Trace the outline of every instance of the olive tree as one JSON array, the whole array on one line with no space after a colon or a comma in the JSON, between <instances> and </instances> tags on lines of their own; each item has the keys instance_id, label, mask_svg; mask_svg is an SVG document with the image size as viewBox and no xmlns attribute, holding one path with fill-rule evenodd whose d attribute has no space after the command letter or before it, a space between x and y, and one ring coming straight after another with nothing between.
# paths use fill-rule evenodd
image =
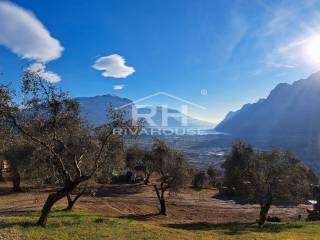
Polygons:
<instances>
[{"instance_id":1,"label":"olive tree","mask_svg":"<svg viewBox=\"0 0 320 240\"><path fill-rule=\"evenodd\" d=\"M112 135L114 127L125 127L128 125L120 114L113 112L112 121L104 126L99 137L95 137L94 132L87 128L80 116L79 107L79 103L68 96L68 94L42 78L41 71L28 68L24 72L22 81L21 94L23 100L21 104L16 103L14 93L6 86L0 86L0 116L5 122L13 127L16 132L36 145L39 151L43 153L46 157L48 169L52 169L59 178L59 187L55 192L50 193L42 209L38 224L43 226L46 224L49 213L56 202L70 194L81 184L91 179L95 174L101 163L104 151Z\"/></svg>"},{"instance_id":2,"label":"olive tree","mask_svg":"<svg viewBox=\"0 0 320 240\"><path fill-rule=\"evenodd\" d=\"M254 150L251 145L244 142L234 142L230 154L226 156L225 160L222 166L224 169L224 177L223 184L227 190L226 192L231 195L235 194L239 196L245 196L248 194L247 190L247 186L244 181L238 181L244 178L245 170L248 162L254 157Z\"/></svg>"},{"instance_id":3,"label":"olive tree","mask_svg":"<svg viewBox=\"0 0 320 240\"><path fill-rule=\"evenodd\" d=\"M3 153L5 150L5 141L4 141L6 137L5 136L5 132L0 130L0 182L4 181L4 179L2 173L3 169L2 168L2 161L6 159L5 158L3 154ZM1 125L0 127L1 129Z\"/></svg>"},{"instance_id":4,"label":"olive tree","mask_svg":"<svg viewBox=\"0 0 320 240\"><path fill-rule=\"evenodd\" d=\"M193 177L193 180L192 181L193 187L200 189L204 187L206 184L207 186L208 180L208 176L205 171L199 171L195 172L195 173Z\"/></svg>"},{"instance_id":5,"label":"olive tree","mask_svg":"<svg viewBox=\"0 0 320 240\"><path fill-rule=\"evenodd\" d=\"M5 116L0 114L0 159L0 164L2 163L1 161L4 160L5 160L4 152L5 152L12 141L12 131L11 127L7 122ZM0 99L2 99L2 101L7 101L9 100L8 97L10 94L10 92L8 88L4 86L2 86L3 90L1 91L0 92ZM0 165L0 182L4 180L2 174L2 165ZM0 86L1 88L1 84Z\"/></svg>"},{"instance_id":6,"label":"olive tree","mask_svg":"<svg viewBox=\"0 0 320 240\"><path fill-rule=\"evenodd\" d=\"M144 184L148 185L151 176L155 169L154 166L155 166L152 153L149 149L147 149L134 145L129 147L126 151L126 166L133 171L138 170L138 171L142 171L144 175Z\"/></svg>"},{"instance_id":7,"label":"olive tree","mask_svg":"<svg viewBox=\"0 0 320 240\"><path fill-rule=\"evenodd\" d=\"M206 172L208 176L209 184L212 186L218 186L218 184L220 180L222 175L218 168L214 166L210 165L207 170Z\"/></svg>"},{"instance_id":8,"label":"olive tree","mask_svg":"<svg viewBox=\"0 0 320 240\"><path fill-rule=\"evenodd\" d=\"M118 172L124 169L125 164L125 160L124 145L123 140L120 136L114 135L110 138L109 142L106 147L102 156L101 164L97 171L96 175L97 182L102 183L110 183L114 172Z\"/></svg>"},{"instance_id":9,"label":"olive tree","mask_svg":"<svg viewBox=\"0 0 320 240\"><path fill-rule=\"evenodd\" d=\"M13 186L12 190L15 192L19 192L22 191L20 184L21 178L23 175L24 177L28 176L27 172L31 165L33 154L34 149L33 145L28 142L24 141L24 139L22 138L16 137L10 144L3 153L3 156L9 161L11 174L11 178Z\"/></svg>"},{"instance_id":10,"label":"olive tree","mask_svg":"<svg viewBox=\"0 0 320 240\"><path fill-rule=\"evenodd\" d=\"M270 152L260 152L256 153L256 158L248 163L247 174L244 179L250 187L249 195L259 203L260 207L259 222L258 220L259 225L263 225L266 220L271 205L275 199L283 200L287 200L291 202L297 203L309 194L309 186L310 182L308 176L308 169L301 164L300 160L290 153L277 150L274 150Z\"/></svg>"},{"instance_id":11,"label":"olive tree","mask_svg":"<svg viewBox=\"0 0 320 240\"><path fill-rule=\"evenodd\" d=\"M158 181L153 184L160 206L160 210L159 214L166 215L166 206L165 195L166 191L177 192L189 182L190 168L186 157L182 153L177 151L173 149L163 141L159 140L155 140L152 147L153 160L154 166L154 170L159 176Z\"/></svg>"},{"instance_id":12,"label":"olive tree","mask_svg":"<svg viewBox=\"0 0 320 240\"><path fill-rule=\"evenodd\" d=\"M309 177L315 175L309 174L311 170L305 167L298 158L289 152L286 151L274 150L267 152L263 152L254 150L243 143L237 143L233 148L231 155L228 156L224 165L225 169L229 174L224 177L230 176L235 177L234 181L238 181L238 186L241 188L234 187L234 194L251 199L257 202L260 206L259 220L258 221L259 225L263 225L267 218L269 210L274 200L286 200L294 203L298 203L305 197L309 195L309 185L316 179ZM241 169L232 167L231 163L236 161L237 159L241 159ZM235 174L231 173L236 170ZM226 180L227 183L231 181Z\"/></svg>"}]
</instances>

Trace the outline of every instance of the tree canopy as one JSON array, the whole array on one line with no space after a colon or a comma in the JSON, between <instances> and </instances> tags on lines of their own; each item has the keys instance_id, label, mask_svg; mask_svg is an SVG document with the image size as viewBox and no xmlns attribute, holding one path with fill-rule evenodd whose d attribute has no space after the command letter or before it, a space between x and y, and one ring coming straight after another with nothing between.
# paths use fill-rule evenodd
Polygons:
<instances>
[{"instance_id":1,"label":"tree canopy","mask_svg":"<svg viewBox=\"0 0 320 240\"><path fill-rule=\"evenodd\" d=\"M259 223L262 224L265 222L270 206L274 200L287 200L293 202L298 202L302 200L310 194L310 184L317 182L318 180L309 168L303 165L299 159L291 153L287 151L274 150L266 152L254 150L250 145L240 142L233 145L233 149L223 165L225 169L225 185L229 188L233 194L251 199L260 204L261 210Z\"/></svg>"},{"instance_id":2,"label":"tree canopy","mask_svg":"<svg viewBox=\"0 0 320 240\"><path fill-rule=\"evenodd\" d=\"M0 85L0 108L1 124L14 129L14 135L25 139L32 142L36 147L35 154L39 154L33 159L36 161L35 165L42 168L49 176L54 178L60 189L56 192L49 195L47 200L43 207L41 215L38 222L39 225L45 225L47 220L48 215L53 205L59 200L70 194L82 183L89 180L95 176L105 157L107 147L113 136L113 131L115 127L124 128L129 126L129 122L125 120L121 112L110 111L109 114L112 121L101 127L98 133L86 125L81 118L79 108L79 103L73 99L65 92L43 79L40 72L27 68L23 74L20 96L22 100L20 104L16 102L16 95L8 86Z\"/></svg>"}]
</instances>

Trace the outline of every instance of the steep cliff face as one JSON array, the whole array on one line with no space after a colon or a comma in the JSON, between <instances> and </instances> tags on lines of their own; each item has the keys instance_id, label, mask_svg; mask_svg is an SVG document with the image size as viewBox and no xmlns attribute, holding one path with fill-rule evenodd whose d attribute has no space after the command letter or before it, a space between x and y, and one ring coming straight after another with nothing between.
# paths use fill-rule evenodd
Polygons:
<instances>
[{"instance_id":1,"label":"steep cliff face","mask_svg":"<svg viewBox=\"0 0 320 240\"><path fill-rule=\"evenodd\" d=\"M267 98L259 101L253 104L244 105L240 110L230 113L221 123L217 125L216 130L222 132L226 132L238 137L247 139L252 142L258 142L263 145L271 147L275 146L280 147L287 147L297 153L301 158L305 158L308 164L320 169L320 153L320 72L311 75L309 78L299 80L291 84L282 83L275 87Z\"/></svg>"},{"instance_id":2,"label":"steep cliff face","mask_svg":"<svg viewBox=\"0 0 320 240\"><path fill-rule=\"evenodd\" d=\"M270 94L267 99L263 99L253 104L244 105L239 111L229 113L225 119L221 123L217 125L216 130L230 133L241 136L303 136L318 135L320 131L320 72L312 75L308 78L297 81L292 84L287 84L283 83L278 85Z\"/></svg>"}]
</instances>

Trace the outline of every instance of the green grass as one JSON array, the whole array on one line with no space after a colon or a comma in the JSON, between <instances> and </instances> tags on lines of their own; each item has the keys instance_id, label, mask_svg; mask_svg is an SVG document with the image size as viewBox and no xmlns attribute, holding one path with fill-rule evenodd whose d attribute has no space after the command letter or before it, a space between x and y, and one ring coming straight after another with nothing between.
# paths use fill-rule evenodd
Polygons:
<instances>
[{"instance_id":1,"label":"green grass","mask_svg":"<svg viewBox=\"0 0 320 240\"><path fill-rule=\"evenodd\" d=\"M58 240L71 239L133 239L137 240L144 239L172 239L176 240L183 239L241 239L245 240L252 239L259 239L282 240L286 239L295 240L312 239L316 240L320 239L320 223L268 223L262 229L255 225L235 224L215 225L204 223L176 224L168 224L159 222L141 221L123 218L106 217L77 210L73 212L55 212L50 215L47 227L44 228L32 225L36 222L39 212L29 212L0 216L0 239L23 239L27 240L46 239Z\"/></svg>"}]
</instances>

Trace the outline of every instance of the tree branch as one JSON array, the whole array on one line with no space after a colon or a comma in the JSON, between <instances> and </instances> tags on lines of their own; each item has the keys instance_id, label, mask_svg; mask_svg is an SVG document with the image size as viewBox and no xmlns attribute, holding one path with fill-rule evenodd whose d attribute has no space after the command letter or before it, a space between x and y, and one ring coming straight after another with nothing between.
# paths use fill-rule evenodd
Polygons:
<instances>
[{"instance_id":1,"label":"tree branch","mask_svg":"<svg viewBox=\"0 0 320 240\"><path fill-rule=\"evenodd\" d=\"M53 150L49 145L34 136L22 127L18 122L15 116L14 116L10 113L7 114L7 115L11 120L13 124L21 133L29 138L34 142L42 146L52 153L57 159L59 162L62 168L64 176L68 179L70 179L70 175L66 168L60 155Z\"/></svg>"}]
</instances>

